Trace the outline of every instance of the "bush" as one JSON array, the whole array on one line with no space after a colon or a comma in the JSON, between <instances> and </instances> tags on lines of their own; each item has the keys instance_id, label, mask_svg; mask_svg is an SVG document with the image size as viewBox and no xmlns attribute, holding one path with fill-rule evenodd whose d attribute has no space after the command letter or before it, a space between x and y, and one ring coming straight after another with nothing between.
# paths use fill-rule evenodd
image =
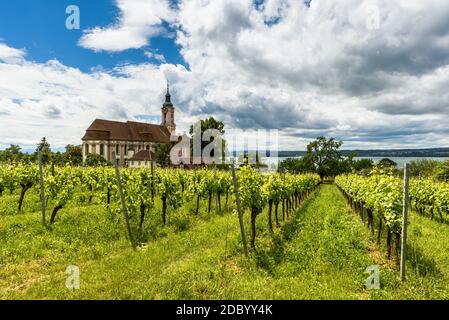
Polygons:
<instances>
[{"instance_id":1,"label":"bush","mask_svg":"<svg viewBox=\"0 0 449 320\"><path fill-rule=\"evenodd\" d=\"M388 158L382 158L376 166L382 169L396 168L397 164L397 163L392 160Z\"/></svg>"},{"instance_id":2,"label":"bush","mask_svg":"<svg viewBox=\"0 0 449 320\"><path fill-rule=\"evenodd\" d=\"M86 158L85 162L83 163L87 166L110 166L113 164L107 160L102 156L98 154L89 154Z\"/></svg>"},{"instance_id":3,"label":"bush","mask_svg":"<svg viewBox=\"0 0 449 320\"><path fill-rule=\"evenodd\" d=\"M371 171L371 170L374 166L374 162L372 159L364 158L362 159L361 159L353 161L352 166L354 171L359 172Z\"/></svg>"},{"instance_id":4,"label":"bush","mask_svg":"<svg viewBox=\"0 0 449 320\"><path fill-rule=\"evenodd\" d=\"M449 181L449 160L448 160L439 164L437 170L437 177L439 180L446 181L446 182Z\"/></svg>"},{"instance_id":5,"label":"bush","mask_svg":"<svg viewBox=\"0 0 449 320\"><path fill-rule=\"evenodd\" d=\"M427 178L435 176L437 172L440 163L439 162L435 160L424 159L420 159L418 160L414 160L409 163L409 173L411 177L420 177Z\"/></svg>"}]
</instances>

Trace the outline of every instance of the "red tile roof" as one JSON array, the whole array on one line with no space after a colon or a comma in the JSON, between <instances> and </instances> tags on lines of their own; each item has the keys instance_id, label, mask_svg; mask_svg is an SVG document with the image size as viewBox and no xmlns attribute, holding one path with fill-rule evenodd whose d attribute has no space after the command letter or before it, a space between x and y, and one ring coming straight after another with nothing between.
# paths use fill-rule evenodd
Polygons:
<instances>
[{"instance_id":1,"label":"red tile roof","mask_svg":"<svg viewBox=\"0 0 449 320\"><path fill-rule=\"evenodd\" d=\"M149 142L166 143L170 143L170 132L165 126L152 124L128 121L129 122L122 122L97 119L88 127L82 140L108 140L131 141L138 141Z\"/></svg>"},{"instance_id":2,"label":"red tile roof","mask_svg":"<svg viewBox=\"0 0 449 320\"><path fill-rule=\"evenodd\" d=\"M155 159L155 154L149 150L142 150L138 152L130 159L128 160L132 161L153 161L151 160Z\"/></svg>"}]
</instances>

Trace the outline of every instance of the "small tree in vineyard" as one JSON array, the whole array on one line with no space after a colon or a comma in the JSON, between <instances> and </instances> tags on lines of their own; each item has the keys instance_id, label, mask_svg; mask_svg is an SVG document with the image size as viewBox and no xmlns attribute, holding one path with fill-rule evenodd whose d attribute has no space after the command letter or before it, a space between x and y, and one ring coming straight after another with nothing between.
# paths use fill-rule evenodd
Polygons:
<instances>
[{"instance_id":1,"label":"small tree in vineyard","mask_svg":"<svg viewBox=\"0 0 449 320\"><path fill-rule=\"evenodd\" d=\"M256 171L247 166L240 169L239 180L240 185L239 190L240 195L241 199L242 208L246 208L251 210L251 239L250 243L252 248L255 248L256 230L256 218L262 211L265 206L266 202L266 197L262 190L263 181L263 177Z\"/></svg>"}]
</instances>

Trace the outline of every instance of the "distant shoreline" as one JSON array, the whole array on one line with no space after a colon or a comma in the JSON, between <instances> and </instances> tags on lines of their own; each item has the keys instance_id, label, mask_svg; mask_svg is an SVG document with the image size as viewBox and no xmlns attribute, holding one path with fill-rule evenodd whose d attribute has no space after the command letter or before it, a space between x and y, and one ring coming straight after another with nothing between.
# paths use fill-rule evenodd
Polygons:
<instances>
[{"instance_id":1,"label":"distant shoreline","mask_svg":"<svg viewBox=\"0 0 449 320\"><path fill-rule=\"evenodd\" d=\"M344 157L352 153L356 153L356 157L395 157L408 158L406 157L415 158L449 158L449 148L430 148L428 149L389 149L357 150L342 150L341 152ZM299 157L304 155L307 153L304 151L278 151L278 157Z\"/></svg>"}]
</instances>

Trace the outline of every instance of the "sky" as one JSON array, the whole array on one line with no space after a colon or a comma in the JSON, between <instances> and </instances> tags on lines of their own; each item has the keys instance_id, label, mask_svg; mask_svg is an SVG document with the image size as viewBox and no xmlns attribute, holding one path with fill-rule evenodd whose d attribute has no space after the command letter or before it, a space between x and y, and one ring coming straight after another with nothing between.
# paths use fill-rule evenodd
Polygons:
<instances>
[{"instance_id":1,"label":"sky","mask_svg":"<svg viewBox=\"0 0 449 320\"><path fill-rule=\"evenodd\" d=\"M0 2L0 149L15 143L30 151L44 135L54 149L62 148L68 144L79 144L86 128L97 118L124 121L131 120L159 123L167 79L176 109L177 132L182 135L197 120L212 116L224 122L227 129L254 130L279 130L279 149L284 150L302 150L308 142L322 135L344 140L344 149L449 147L449 2L445 0L344 0L166 0L17 0ZM67 20L73 23L73 11L66 11L72 4L79 9L79 29L67 28Z\"/></svg>"}]
</instances>

